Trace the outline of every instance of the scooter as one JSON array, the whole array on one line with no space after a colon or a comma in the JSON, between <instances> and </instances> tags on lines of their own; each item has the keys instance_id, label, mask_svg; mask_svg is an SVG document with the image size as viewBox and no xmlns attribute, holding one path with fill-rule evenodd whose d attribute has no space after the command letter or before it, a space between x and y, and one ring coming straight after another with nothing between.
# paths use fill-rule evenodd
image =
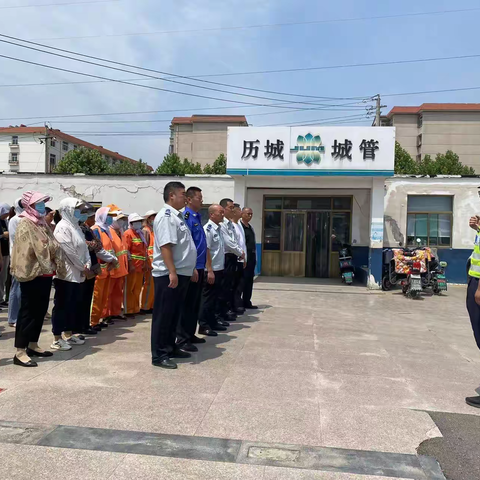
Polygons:
<instances>
[{"instance_id":1,"label":"scooter","mask_svg":"<svg viewBox=\"0 0 480 480\"><path fill-rule=\"evenodd\" d=\"M409 261L407 260L407 264L410 268L407 274L407 278L401 282L402 286L402 290L403 294L409 298L416 298L423 289L421 271L421 262L417 260L413 260ZM405 250L405 256L409 255L414 256L416 251L411 251Z\"/></svg>"},{"instance_id":2,"label":"scooter","mask_svg":"<svg viewBox=\"0 0 480 480\"><path fill-rule=\"evenodd\" d=\"M441 261L440 263L436 262L431 271L431 280L430 284L434 294L439 295L444 291L447 291L447 281L446 277L445 272L447 266L447 262Z\"/></svg>"},{"instance_id":3,"label":"scooter","mask_svg":"<svg viewBox=\"0 0 480 480\"><path fill-rule=\"evenodd\" d=\"M342 282L348 285L352 285L355 274L354 273L353 258L351 253L350 246L345 243L339 251L339 259L340 273L342 278Z\"/></svg>"}]
</instances>

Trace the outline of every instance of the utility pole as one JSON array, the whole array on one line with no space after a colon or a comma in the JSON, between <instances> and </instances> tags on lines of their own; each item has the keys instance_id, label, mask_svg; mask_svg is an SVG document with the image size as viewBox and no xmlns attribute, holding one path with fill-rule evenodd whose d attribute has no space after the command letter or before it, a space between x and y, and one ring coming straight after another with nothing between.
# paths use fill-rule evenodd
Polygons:
<instances>
[{"instance_id":1,"label":"utility pole","mask_svg":"<svg viewBox=\"0 0 480 480\"><path fill-rule=\"evenodd\" d=\"M377 127L380 127L381 125L381 108L383 108L387 106L385 105L381 105L381 97L379 93L372 98L376 100L376 118L375 123Z\"/></svg>"}]
</instances>

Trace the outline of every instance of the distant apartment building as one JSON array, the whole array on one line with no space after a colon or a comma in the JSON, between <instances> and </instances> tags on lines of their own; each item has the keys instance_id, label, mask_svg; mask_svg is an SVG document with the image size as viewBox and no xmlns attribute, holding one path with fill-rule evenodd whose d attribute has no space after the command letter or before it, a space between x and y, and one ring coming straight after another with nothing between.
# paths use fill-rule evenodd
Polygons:
<instances>
[{"instance_id":1,"label":"distant apartment building","mask_svg":"<svg viewBox=\"0 0 480 480\"><path fill-rule=\"evenodd\" d=\"M396 126L396 139L404 149L408 151L413 158L419 160L428 154L433 158L439 153L444 153L449 149L459 155L460 160L463 164L474 168L480 174L480 104L425 103L420 106L395 106L386 116L381 119L382 126Z\"/></svg>"},{"instance_id":2,"label":"distant apartment building","mask_svg":"<svg viewBox=\"0 0 480 480\"><path fill-rule=\"evenodd\" d=\"M99 151L107 162L114 164L122 161L137 163L136 161L100 146L95 145L57 130L44 127L28 127L24 125L0 128L0 172L6 172L51 173L69 151L82 147Z\"/></svg>"},{"instance_id":3,"label":"distant apartment building","mask_svg":"<svg viewBox=\"0 0 480 480\"><path fill-rule=\"evenodd\" d=\"M182 160L186 158L196 163L197 162L204 166L207 164L212 164L221 153L226 155L227 149L227 128L230 126L249 126L246 117L242 115L230 115L226 116L218 115L194 115L190 117L173 117L170 128L171 132L169 153L176 153Z\"/></svg>"}]
</instances>

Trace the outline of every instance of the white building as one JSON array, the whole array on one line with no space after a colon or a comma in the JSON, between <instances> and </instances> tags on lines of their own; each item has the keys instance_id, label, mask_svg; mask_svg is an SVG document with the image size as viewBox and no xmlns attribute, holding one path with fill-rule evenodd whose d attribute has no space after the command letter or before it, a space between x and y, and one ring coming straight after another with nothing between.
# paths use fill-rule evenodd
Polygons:
<instances>
[{"instance_id":1,"label":"white building","mask_svg":"<svg viewBox=\"0 0 480 480\"><path fill-rule=\"evenodd\" d=\"M112 164L123 161L136 163L136 161L120 154L82 140L55 129L50 129L46 127L27 127L22 125L20 126L0 128L0 171L7 172L51 173L68 151L83 147L99 151L105 159Z\"/></svg>"}]
</instances>

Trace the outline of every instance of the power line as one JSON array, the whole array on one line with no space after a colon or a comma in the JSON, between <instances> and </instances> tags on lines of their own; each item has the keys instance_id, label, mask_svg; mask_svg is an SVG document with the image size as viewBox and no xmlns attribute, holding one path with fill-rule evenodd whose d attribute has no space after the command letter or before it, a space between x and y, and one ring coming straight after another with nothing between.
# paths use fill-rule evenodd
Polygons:
<instances>
[{"instance_id":1,"label":"power line","mask_svg":"<svg viewBox=\"0 0 480 480\"><path fill-rule=\"evenodd\" d=\"M285 102L278 104L259 104L237 100L225 99L201 95L192 93L176 91L148 85L143 85L110 78L92 74L89 74L72 70L39 63L5 55L0 55L0 58L4 58L24 63L51 69L84 76L106 80L117 83L140 87L159 91L163 91L192 97L209 99L210 100L216 100L224 102L237 104L258 106L271 107L285 106L286 104L305 103L312 105L314 103L304 102ZM296 107L290 107L293 109Z\"/></svg>"},{"instance_id":2,"label":"power line","mask_svg":"<svg viewBox=\"0 0 480 480\"><path fill-rule=\"evenodd\" d=\"M250 90L265 93L269 93L278 95L298 97L305 97L317 99L321 99L324 97L318 97L314 96L271 91L250 88L205 80L198 80L194 78L146 68L89 55L84 54L64 49L61 49L11 36L0 34L0 37L42 47L69 54L68 56L35 48L4 40L0 40L2 42L23 48L29 49L79 62L86 63L115 70L138 74L137 72L131 72L126 70L113 67L71 57L73 55L96 60L139 70L162 74L169 76L165 78L154 77L150 75L140 74L145 77L161 80L197 88L205 89L229 94L269 100L279 100L270 98L222 90L209 87L205 87L175 80L169 77L185 79L191 80L214 85L245 90ZM343 98L340 100L352 100L352 98ZM297 103L307 103L298 101Z\"/></svg>"},{"instance_id":3,"label":"power line","mask_svg":"<svg viewBox=\"0 0 480 480\"><path fill-rule=\"evenodd\" d=\"M466 9L444 10L436 11L418 12L399 14L373 16L315 20L302 22L291 22L251 25L241 26L219 27L199 29L176 30L162 31L112 34L81 36L58 37L40 38L34 38L30 40L53 40L76 39L86 39L110 37L139 36L192 33L204 33L220 31L243 30L250 29L273 28L288 27L293 26L351 22L379 20L414 17L448 14L463 13L479 11L479 8Z\"/></svg>"},{"instance_id":4,"label":"power line","mask_svg":"<svg viewBox=\"0 0 480 480\"><path fill-rule=\"evenodd\" d=\"M35 4L20 5L10 6L0 6L0 9L8 9L31 8L43 7L60 6L80 5L89 4L94 4L107 3L118 2L122 0L98 0L96 1L85 1L73 2L61 3L39 4L35 5Z\"/></svg>"}]
</instances>

